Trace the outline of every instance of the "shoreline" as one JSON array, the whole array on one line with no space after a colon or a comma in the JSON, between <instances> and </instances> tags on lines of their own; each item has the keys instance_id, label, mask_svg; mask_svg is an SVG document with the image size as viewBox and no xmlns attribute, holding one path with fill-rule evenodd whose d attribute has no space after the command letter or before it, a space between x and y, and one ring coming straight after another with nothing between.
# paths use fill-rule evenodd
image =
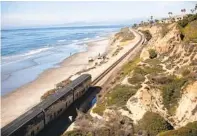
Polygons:
<instances>
[{"instance_id":1,"label":"shoreline","mask_svg":"<svg viewBox=\"0 0 197 136\"><path fill-rule=\"evenodd\" d=\"M66 58L61 62L57 63L57 67L50 68L38 75L36 79L22 86L3 96L1 96L2 109L1 114L2 115L1 119L1 127L5 126L7 124L19 116L26 111L34 106L40 102L40 98L43 94L49 90L54 88L56 84L64 80L70 76L75 74L81 70L86 69L88 65L88 57L96 57L100 51L104 53L105 52L107 52L109 37L104 38L106 39L101 39L89 42L84 43L87 44L86 51L79 52L72 55ZM13 100L15 100L14 104L13 106Z\"/></svg>"},{"instance_id":2,"label":"shoreline","mask_svg":"<svg viewBox=\"0 0 197 136\"><path fill-rule=\"evenodd\" d=\"M109 39L109 36L101 39L90 40L89 42L87 41L82 44L86 44L87 47L84 48L86 48L85 51L76 52L65 58L60 62L57 63L52 66L52 67L45 70L36 76L36 78L23 85L20 85L22 86L16 88L16 89L9 91L7 91L9 92L3 95L1 95L1 98L6 97L11 94L20 89L21 87L22 89L24 85L25 86L35 81L36 80L46 72L49 70L51 70L59 68L63 66L65 64L63 63L69 60L72 60L73 58L78 56L78 54L83 53L84 53L88 52L89 46L94 46L95 43ZM31 65L33 66L26 67L20 70L28 69L26 68L31 68L31 67L36 65ZM11 74L7 74L9 75L5 78L9 78L10 75L11 77ZM79 44L79 46L83 45L81 44L83 43ZM36 57L39 58L41 57ZM31 59L30 61L32 61Z\"/></svg>"}]
</instances>

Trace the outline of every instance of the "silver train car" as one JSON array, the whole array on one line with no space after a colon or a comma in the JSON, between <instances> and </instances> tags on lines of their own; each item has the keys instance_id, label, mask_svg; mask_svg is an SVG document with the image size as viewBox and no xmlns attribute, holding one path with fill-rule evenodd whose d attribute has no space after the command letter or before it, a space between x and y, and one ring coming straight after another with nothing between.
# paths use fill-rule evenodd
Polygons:
<instances>
[{"instance_id":1,"label":"silver train car","mask_svg":"<svg viewBox=\"0 0 197 136\"><path fill-rule=\"evenodd\" d=\"M91 83L91 75L89 74L84 74L74 80L65 87L61 89L56 93L50 96L45 100L44 100L40 103L22 115L20 116L9 124L2 128L1 131L2 136L33 136L37 134L40 131L50 122L56 118L64 112L73 102L79 98L86 92L89 87Z\"/></svg>"}]
</instances>

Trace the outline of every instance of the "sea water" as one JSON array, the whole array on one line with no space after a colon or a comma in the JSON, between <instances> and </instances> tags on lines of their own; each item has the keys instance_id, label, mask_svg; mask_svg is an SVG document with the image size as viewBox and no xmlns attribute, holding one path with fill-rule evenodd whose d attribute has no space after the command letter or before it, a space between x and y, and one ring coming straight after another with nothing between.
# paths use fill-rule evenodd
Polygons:
<instances>
[{"instance_id":1,"label":"sea water","mask_svg":"<svg viewBox=\"0 0 197 136\"><path fill-rule=\"evenodd\" d=\"M87 46L88 45L84 44L90 41L98 40L104 38L113 32L118 31L122 26L89 26L84 27L73 27L39 28L24 29L2 30L1 33L1 55L2 59L1 64L1 95L5 95L22 86L34 80L44 71L50 68L57 67L59 63L72 54L80 52L85 51Z\"/></svg>"}]
</instances>

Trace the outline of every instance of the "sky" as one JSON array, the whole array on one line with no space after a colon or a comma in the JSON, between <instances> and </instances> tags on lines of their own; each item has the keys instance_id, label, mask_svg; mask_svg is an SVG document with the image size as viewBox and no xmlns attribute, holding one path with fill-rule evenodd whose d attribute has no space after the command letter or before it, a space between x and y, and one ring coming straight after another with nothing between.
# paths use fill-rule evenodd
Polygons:
<instances>
[{"instance_id":1,"label":"sky","mask_svg":"<svg viewBox=\"0 0 197 136\"><path fill-rule=\"evenodd\" d=\"M158 1L160 2L154 1L124 1L126 2L117 1L103 2L105 1L95 2L83 2L79 1L79 2L75 1L71 2L67 1L61 1L57 2L53 1L47 2L31 2L26 1L22 2L1 2L1 28L30 27L47 26L60 25L83 24L93 24L95 23L100 24L118 24L118 22L124 22L137 19L143 19L148 18L152 15L154 18L167 17L169 12L173 12L174 16L175 15L181 14L180 10L184 7L188 13L192 9L197 2L183 2L185 1L180 2L176 1L177 2L168 1L164 2Z\"/></svg>"}]
</instances>

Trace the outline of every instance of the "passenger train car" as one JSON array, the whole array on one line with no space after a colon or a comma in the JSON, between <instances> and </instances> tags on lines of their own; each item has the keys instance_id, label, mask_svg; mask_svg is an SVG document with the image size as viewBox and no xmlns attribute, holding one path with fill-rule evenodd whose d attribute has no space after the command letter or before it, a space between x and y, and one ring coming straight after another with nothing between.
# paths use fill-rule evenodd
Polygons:
<instances>
[{"instance_id":1,"label":"passenger train car","mask_svg":"<svg viewBox=\"0 0 197 136\"><path fill-rule=\"evenodd\" d=\"M64 112L73 102L79 98L86 92L89 87L91 83L91 75L89 74L84 74L74 80L65 87L61 89L56 93L50 96L45 100L44 100L36 106L31 109L22 115L20 116L12 122L1 129L1 132L2 136L33 136L35 135L41 130L50 122L56 118Z\"/></svg>"}]
</instances>

